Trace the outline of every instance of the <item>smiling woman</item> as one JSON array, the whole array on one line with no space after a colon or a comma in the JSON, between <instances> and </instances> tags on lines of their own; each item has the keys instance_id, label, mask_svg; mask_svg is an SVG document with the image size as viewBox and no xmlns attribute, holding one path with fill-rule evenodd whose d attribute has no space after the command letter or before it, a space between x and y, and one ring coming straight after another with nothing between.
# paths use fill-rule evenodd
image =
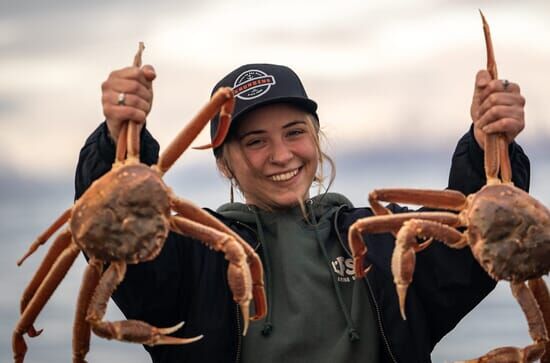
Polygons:
<instances>
[{"instance_id":1,"label":"smiling woman","mask_svg":"<svg viewBox=\"0 0 550 363\"><path fill-rule=\"evenodd\" d=\"M129 270L112 297L127 317L145 321L155 326L170 326L184 319L186 324L175 336L205 335L201 341L187 345L146 347L154 362L280 361L359 362L429 361L430 353L437 342L495 286L495 282L463 251L433 248L417 257L425 260L417 269L419 276L410 287L407 309L411 310L409 321L401 321L389 268L394 239L392 233L363 235L370 252L365 258L373 267L365 280L353 280L353 264L346 243L348 227L358 219L372 215L370 208L355 208L344 195L326 192L311 198L310 189L314 182L322 180L323 161L330 159L320 151L318 105L309 98L297 74L286 66L270 64L247 64L232 71L214 86L213 93L221 87L231 87L236 98L230 127L217 116L211 121L211 137L218 168L239 187L244 197L244 203L228 203L210 213L247 241L260 255L265 271L268 311L264 321L251 321L246 338L241 328L245 322L232 300L224 274L226 263L222 254L212 252L179 233L170 233L158 258ZM129 118L143 125L152 105L154 70L149 66L113 71L103 85L103 101L106 123L101 125L88 140L81 153L76 177L77 198L97 179L109 170L115 152L112 141L120 127ZM449 186L469 195L485 184L482 144L477 139L485 134L481 129L473 131L481 118L496 127L495 131L508 133L512 141L516 135L497 121L505 118L516 126L523 126L523 99L516 84L504 88L499 80L492 81L485 70L478 73L472 107L473 125L460 141L453 157ZM529 163L521 148L511 141L511 156L515 186L526 189L528 184ZM158 144L144 127L141 133L141 160L154 164L158 157ZM490 112L504 102L507 106L502 113ZM391 212L400 213L408 209L394 205ZM118 96L125 93L125 105L118 104ZM449 273L448 265L457 266ZM403 346L402 341L414 342ZM490 96L491 104L484 103Z\"/></svg>"}]
</instances>

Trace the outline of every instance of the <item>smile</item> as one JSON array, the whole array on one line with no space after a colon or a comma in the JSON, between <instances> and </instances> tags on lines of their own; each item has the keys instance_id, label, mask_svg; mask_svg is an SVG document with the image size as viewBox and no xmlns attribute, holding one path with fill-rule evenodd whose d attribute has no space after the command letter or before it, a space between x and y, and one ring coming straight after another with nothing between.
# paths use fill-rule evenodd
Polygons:
<instances>
[{"instance_id":1,"label":"smile","mask_svg":"<svg viewBox=\"0 0 550 363\"><path fill-rule=\"evenodd\" d=\"M292 178L297 175L300 169L299 168L288 172L283 173L270 176L271 180L278 182L286 181Z\"/></svg>"}]
</instances>

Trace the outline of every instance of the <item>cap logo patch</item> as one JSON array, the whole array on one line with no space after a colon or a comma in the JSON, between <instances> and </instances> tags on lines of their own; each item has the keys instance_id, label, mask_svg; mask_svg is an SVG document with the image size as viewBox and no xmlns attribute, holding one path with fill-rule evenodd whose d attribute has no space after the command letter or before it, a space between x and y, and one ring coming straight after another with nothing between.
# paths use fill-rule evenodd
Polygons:
<instances>
[{"instance_id":1,"label":"cap logo patch","mask_svg":"<svg viewBox=\"0 0 550 363\"><path fill-rule=\"evenodd\" d=\"M253 70L248 70L240 74L236 79L234 83L233 90L236 97L243 100L249 100L257 98L263 95L269 91L272 85L276 84L275 79L272 75L268 75L264 71L251 69Z\"/></svg>"}]
</instances>

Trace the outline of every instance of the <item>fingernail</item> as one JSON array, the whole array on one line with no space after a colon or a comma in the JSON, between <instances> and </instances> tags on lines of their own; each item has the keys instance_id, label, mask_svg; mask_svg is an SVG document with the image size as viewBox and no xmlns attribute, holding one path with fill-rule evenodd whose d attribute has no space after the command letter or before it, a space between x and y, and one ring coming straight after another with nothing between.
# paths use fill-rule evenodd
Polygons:
<instances>
[{"instance_id":1,"label":"fingernail","mask_svg":"<svg viewBox=\"0 0 550 363\"><path fill-rule=\"evenodd\" d=\"M490 129L489 126L484 126L482 129L483 132L488 133Z\"/></svg>"}]
</instances>

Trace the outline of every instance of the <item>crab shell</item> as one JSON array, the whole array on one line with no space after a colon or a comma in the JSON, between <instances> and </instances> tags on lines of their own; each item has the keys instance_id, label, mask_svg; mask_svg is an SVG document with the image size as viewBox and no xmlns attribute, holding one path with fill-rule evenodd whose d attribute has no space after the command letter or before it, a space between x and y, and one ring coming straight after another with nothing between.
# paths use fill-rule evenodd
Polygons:
<instances>
[{"instance_id":1,"label":"crab shell","mask_svg":"<svg viewBox=\"0 0 550 363\"><path fill-rule=\"evenodd\" d=\"M105 262L116 261L124 261L133 264L154 259L159 253L169 232L170 207L168 189L155 171L143 164L121 166L111 171L103 177L94 182L81 198L76 202L71 216L70 227L76 243L90 257L95 257Z\"/></svg>"},{"instance_id":2,"label":"crab shell","mask_svg":"<svg viewBox=\"0 0 550 363\"><path fill-rule=\"evenodd\" d=\"M549 272L550 260L550 212L546 207L525 192L509 184L486 185L479 192L468 197L467 206L462 215L468 227L468 236L474 256L487 272L496 280L523 281L539 277Z\"/></svg>"}]
</instances>

